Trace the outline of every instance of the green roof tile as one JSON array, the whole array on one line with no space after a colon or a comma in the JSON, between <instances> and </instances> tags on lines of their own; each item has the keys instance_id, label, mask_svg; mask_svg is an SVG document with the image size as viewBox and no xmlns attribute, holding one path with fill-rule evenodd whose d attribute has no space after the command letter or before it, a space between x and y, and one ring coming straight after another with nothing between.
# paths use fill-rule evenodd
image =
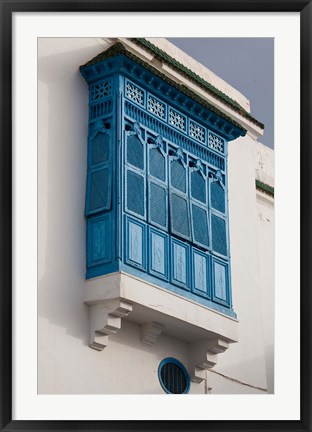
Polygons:
<instances>
[{"instance_id":1,"label":"green roof tile","mask_svg":"<svg viewBox=\"0 0 312 432\"><path fill-rule=\"evenodd\" d=\"M181 63L153 44L149 41L144 38L132 38L132 41L142 46L151 52L160 60L170 65L171 67L179 72L198 85L203 89L230 107L235 111L251 122L255 124L262 129L264 129L264 125L253 117L242 107L238 103L215 87L206 81L201 77Z\"/></svg>"},{"instance_id":2,"label":"green roof tile","mask_svg":"<svg viewBox=\"0 0 312 432\"><path fill-rule=\"evenodd\" d=\"M261 180L255 180L256 188L274 197L274 187L260 181Z\"/></svg>"},{"instance_id":3,"label":"green roof tile","mask_svg":"<svg viewBox=\"0 0 312 432\"><path fill-rule=\"evenodd\" d=\"M136 56L133 52L129 51L125 45L121 42L116 42L116 43L80 67L80 69L87 67L100 62L114 56L122 54L133 60L164 80L166 82L174 87L214 113L219 116L223 118L238 128L242 131L244 136L246 134L247 130L237 122L201 97L195 92L190 89L184 84L178 83L157 69L149 63Z\"/></svg>"}]
</instances>

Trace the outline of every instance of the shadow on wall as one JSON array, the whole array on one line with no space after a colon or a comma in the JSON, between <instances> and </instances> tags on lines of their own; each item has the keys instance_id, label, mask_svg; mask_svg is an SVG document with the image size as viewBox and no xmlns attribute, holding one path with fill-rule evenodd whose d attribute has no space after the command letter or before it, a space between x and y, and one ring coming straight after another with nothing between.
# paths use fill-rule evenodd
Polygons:
<instances>
[{"instance_id":1,"label":"shadow on wall","mask_svg":"<svg viewBox=\"0 0 312 432\"><path fill-rule=\"evenodd\" d=\"M87 86L79 72L79 65L90 56L90 49L39 58L38 65L38 105L39 109L38 120L38 269L38 315L47 319L52 323L65 329L68 334L81 340L84 344L88 345L88 308L84 305L85 275L85 229L84 208L87 165L87 127L88 115Z\"/></svg>"}]
</instances>

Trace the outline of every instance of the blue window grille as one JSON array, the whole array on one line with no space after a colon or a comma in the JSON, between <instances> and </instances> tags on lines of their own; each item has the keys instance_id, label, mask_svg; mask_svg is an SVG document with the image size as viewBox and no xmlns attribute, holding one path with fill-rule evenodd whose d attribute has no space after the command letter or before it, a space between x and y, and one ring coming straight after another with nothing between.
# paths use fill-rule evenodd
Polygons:
<instances>
[{"instance_id":1,"label":"blue window grille","mask_svg":"<svg viewBox=\"0 0 312 432\"><path fill-rule=\"evenodd\" d=\"M159 118L164 120L166 117L166 105L157 98L156 97L149 94L148 97L147 106L147 110Z\"/></svg>"},{"instance_id":2,"label":"blue window grille","mask_svg":"<svg viewBox=\"0 0 312 432\"><path fill-rule=\"evenodd\" d=\"M186 131L186 117L172 108L170 106L169 111L169 124L178 129L184 131Z\"/></svg>"},{"instance_id":3,"label":"blue window grille","mask_svg":"<svg viewBox=\"0 0 312 432\"><path fill-rule=\"evenodd\" d=\"M125 94L127 98L136 103L143 106L145 105L145 91L141 88L127 80L125 82Z\"/></svg>"},{"instance_id":4,"label":"blue window grille","mask_svg":"<svg viewBox=\"0 0 312 432\"><path fill-rule=\"evenodd\" d=\"M224 153L224 139L211 132L209 132L208 141L208 146L214 150L216 150L222 153Z\"/></svg>"},{"instance_id":5,"label":"blue window grille","mask_svg":"<svg viewBox=\"0 0 312 432\"><path fill-rule=\"evenodd\" d=\"M185 394L189 393L190 385L190 380L189 375L185 367L181 362L174 358L165 358L160 364L158 368L158 375L161 386L164 391L168 394Z\"/></svg>"},{"instance_id":6,"label":"blue window grille","mask_svg":"<svg viewBox=\"0 0 312 432\"><path fill-rule=\"evenodd\" d=\"M94 84L90 87L90 101L96 101L112 94L112 84L111 80L108 80L103 82Z\"/></svg>"},{"instance_id":7,"label":"blue window grille","mask_svg":"<svg viewBox=\"0 0 312 432\"><path fill-rule=\"evenodd\" d=\"M206 131L204 127L202 126L201 126L193 121L190 121L189 124L189 135L194 139L202 143L205 143L206 141Z\"/></svg>"}]
</instances>

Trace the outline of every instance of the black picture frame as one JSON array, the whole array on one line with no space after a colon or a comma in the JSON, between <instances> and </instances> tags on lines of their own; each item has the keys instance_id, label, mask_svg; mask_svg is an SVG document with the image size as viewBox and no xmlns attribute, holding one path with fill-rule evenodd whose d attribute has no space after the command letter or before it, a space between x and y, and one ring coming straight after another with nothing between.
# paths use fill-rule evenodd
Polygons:
<instances>
[{"instance_id":1,"label":"black picture frame","mask_svg":"<svg viewBox=\"0 0 312 432\"><path fill-rule=\"evenodd\" d=\"M308 431L312 430L311 413L311 296L310 292L311 278L310 274L311 258L311 177L310 173L311 159L311 93L312 7L311 0L255 0L175 1L171 0L161 1L104 1L54 1L32 0L18 1L0 0L1 26L1 118L0 128L1 134L0 157L1 164L0 177L1 240L0 263L1 288L0 292L1 310L1 330L0 335L1 357L0 415L1 431L34 431L38 430L51 431L94 431L98 430L139 431L175 430L182 431L196 430L211 431L275 431ZM301 247L300 276L301 288L300 300L301 310L300 320L301 330L300 338L301 346L300 380L301 388L301 418L297 421L162 421L12 421L12 198L12 16L14 12L95 12L97 11L130 12L252 12L300 12L300 46L301 88L300 92L301 102L301 124L300 128L301 150L300 170L301 180L300 196L301 200L300 235Z\"/></svg>"}]
</instances>

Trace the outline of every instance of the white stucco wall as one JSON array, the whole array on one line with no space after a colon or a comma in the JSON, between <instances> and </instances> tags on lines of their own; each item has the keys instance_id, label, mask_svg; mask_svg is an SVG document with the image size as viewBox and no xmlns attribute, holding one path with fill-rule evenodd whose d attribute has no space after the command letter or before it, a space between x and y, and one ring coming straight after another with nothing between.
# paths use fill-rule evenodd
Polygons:
<instances>
[{"instance_id":1,"label":"white stucco wall","mask_svg":"<svg viewBox=\"0 0 312 432\"><path fill-rule=\"evenodd\" d=\"M89 309L84 303L86 287L85 274L85 225L84 212L86 180L87 128L88 112L87 85L79 73L79 66L104 50L107 43L101 38L39 39L38 46L38 259L38 393L163 393L157 378L157 367L164 357L175 357L188 367L188 354L187 343L162 333L152 348L143 347L140 340L140 325L123 319L121 331L110 337L110 344L102 353L89 348ZM255 188L256 171L259 167L259 155L265 154L263 167L269 166L267 176L274 176L272 152L267 156L266 148L259 147L249 135L229 144L229 199L233 302L239 321L239 342L219 356L219 360L214 372L207 372L210 393L265 393L265 389L273 390L273 298L274 253L273 244L274 224L273 205L268 206L260 200ZM192 383L190 393L207 393L205 380L199 384Z\"/></svg>"}]
</instances>

